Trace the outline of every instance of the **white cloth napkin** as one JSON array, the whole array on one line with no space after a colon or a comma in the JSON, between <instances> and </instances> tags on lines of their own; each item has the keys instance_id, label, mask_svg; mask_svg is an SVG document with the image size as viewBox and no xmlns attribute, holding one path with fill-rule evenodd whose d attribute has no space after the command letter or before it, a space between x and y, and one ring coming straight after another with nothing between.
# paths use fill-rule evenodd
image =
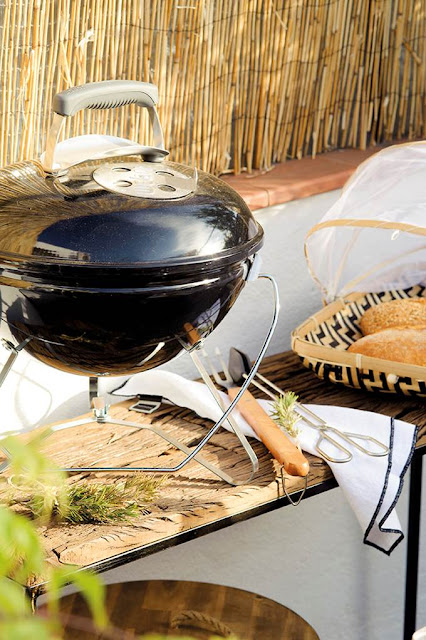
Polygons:
<instances>
[{"instance_id":1,"label":"white cloth napkin","mask_svg":"<svg viewBox=\"0 0 426 640\"><path fill-rule=\"evenodd\" d=\"M389 456L373 457L359 451L354 447L350 447L353 457L350 462L329 464L338 483L342 489L359 522L364 533L364 543L373 546L389 555L404 537L395 507L402 489L404 476L409 466L416 442L416 429L414 425L371 412L328 405L306 405L313 411L338 430L371 436L390 447ZM132 397L139 394L158 395L179 406L190 408L202 417L217 421L223 414L207 387L201 383L187 380L173 373L154 370L135 375L111 394ZM299 421L300 431L299 442L303 450L319 456L315 447L320 432ZM249 437L258 437L236 409L233 414L243 432ZM323 442L323 449L333 457L337 457L337 452ZM271 406L270 401L260 400L265 411L270 412ZM219 392L228 407L230 402L226 394ZM229 430L229 425L225 422L223 426Z\"/></svg>"}]
</instances>

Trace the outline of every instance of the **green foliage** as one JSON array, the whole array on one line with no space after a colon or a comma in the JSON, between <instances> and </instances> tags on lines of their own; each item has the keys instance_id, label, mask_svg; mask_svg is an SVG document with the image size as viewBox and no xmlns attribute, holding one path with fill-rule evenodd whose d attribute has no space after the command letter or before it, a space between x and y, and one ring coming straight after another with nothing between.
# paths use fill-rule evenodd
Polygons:
<instances>
[{"instance_id":1,"label":"green foliage","mask_svg":"<svg viewBox=\"0 0 426 640\"><path fill-rule=\"evenodd\" d=\"M0 637L16 640L58 640L60 636L55 633L55 627L52 622L33 615L28 615L27 617L17 618L6 620L0 620Z\"/></svg>"},{"instance_id":2,"label":"green foliage","mask_svg":"<svg viewBox=\"0 0 426 640\"><path fill-rule=\"evenodd\" d=\"M60 567L51 571L49 576L48 605L51 614L55 616L59 613L59 601L61 589L70 582L83 593L92 615L95 625L100 628L104 628L108 623L106 612L103 605L105 594L105 589L104 585L95 574L86 570L78 570L78 568L66 567Z\"/></svg>"},{"instance_id":3,"label":"green foliage","mask_svg":"<svg viewBox=\"0 0 426 640\"><path fill-rule=\"evenodd\" d=\"M1 475L0 494L0 504L6 505L10 504L11 489L22 494L39 492L42 497L38 515L39 522L48 520L55 509L60 505L62 510L66 509L67 500L65 479L66 475L41 452L41 445L50 432L46 430L37 434L27 443L15 437L7 437L2 440L2 449L9 454L11 472L7 480Z\"/></svg>"},{"instance_id":4,"label":"green foliage","mask_svg":"<svg viewBox=\"0 0 426 640\"><path fill-rule=\"evenodd\" d=\"M104 524L127 521L147 511L147 505L156 497L159 487L163 485L166 477L156 478L140 474L115 483L81 482L71 485L64 485L62 481L51 482L52 479L35 481L25 473L24 475L14 476L0 487L0 497L3 503L10 506L17 505L26 509L37 520L49 518L72 524Z\"/></svg>"},{"instance_id":5,"label":"green foliage","mask_svg":"<svg viewBox=\"0 0 426 640\"><path fill-rule=\"evenodd\" d=\"M0 611L2 616L15 617L26 616L31 613L31 609L29 601L22 586L8 578L0 577Z\"/></svg>"},{"instance_id":6,"label":"green foliage","mask_svg":"<svg viewBox=\"0 0 426 640\"><path fill-rule=\"evenodd\" d=\"M126 521L137 516L145 511L148 503L152 501L157 494L157 490L164 480L145 476L136 476L114 484L94 483L80 483L69 487L66 512L61 514L63 520L73 524L92 523L109 523Z\"/></svg>"},{"instance_id":7,"label":"green foliage","mask_svg":"<svg viewBox=\"0 0 426 640\"><path fill-rule=\"evenodd\" d=\"M2 543L0 547L0 577L12 577L18 582L23 583L28 576L41 573L44 565L44 554L40 544L39 538L33 524L23 516L15 513L4 507L0 507L0 530Z\"/></svg>"},{"instance_id":8,"label":"green foliage","mask_svg":"<svg viewBox=\"0 0 426 640\"><path fill-rule=\"evenodd\" d=\"M68 498L65 483L65 475L48 460L40 451L40 446L45 437L45 433L35 437L27 445L17 438L9 437L2 440L2 448L7 452L10 459L11 474L7 478L0 476L0 638L48 640L57 639L60 622L58 618L58 600L61 587L68 583L75 584L87 600L96 624L100 627L105 626L107 619L103 598L103 584L94 576L86 572L79 571L72 567L52 567L46 563L44 551L37 527L45 523L56 510L66 512ZM47 580L47 591L50 615L47 619L32 614L30 602L25 596L24 585L28 584L34 576L41 575ZM11 488L26 492L43 487L43 498L39 501L37 518L32 521L9 507Z\"/></svg>"},{"instance_id":9,"label":"green foliage","mask_svg":"<svg viewBox=\"0 0 426 640\"><path fill-rule=\"evenodd\" d=\"M297 425L301 417L296 413L295 408L298 401L298 397L294 392L290 391L276 397L276 398L273 404L274 411L272 415L273 420L277 423L280 428L291 436L297 439L300 431Z\"/></svg>"}]
</instances>

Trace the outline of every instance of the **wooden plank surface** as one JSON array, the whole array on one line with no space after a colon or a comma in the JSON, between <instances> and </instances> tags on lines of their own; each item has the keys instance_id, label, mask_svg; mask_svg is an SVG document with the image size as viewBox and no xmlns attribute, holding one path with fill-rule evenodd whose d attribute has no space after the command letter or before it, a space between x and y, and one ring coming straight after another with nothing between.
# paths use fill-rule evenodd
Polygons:
<instances>
[{"instance_id":1,"label":"wooden plank surface","mask_svg":"<svg viewBox=\"0 0 426 640\"><path fill-rule=\"evenodd\" d=\"M175 474L171 474L147 513L125 524L107 525L56 525L41 530L49 562L87 566L96 563L107 563L110 559L159 542L200 527L210 527L220 520L247 512L263 505L286 504L278 478L278 469L262 444L254 441L253 446L259 458L259 470L252 484L234 487L223 482L194 461ZM93 423L53 434L47 441L46 452L62 466L105 465L174 466L184 455L150 432ZM378 412L414 423L419 427L418 447L426 446L426 427L425 404L419 400L382 394L376 395L323 383L301 365L297 357L290 352L266 358L260 370L281 387L298 393L302 402L339 405ZM199 417L189 410L165 405L155 413L149 416L128 410L133 401L126 401L111 407L111 415L115 418L147 425L152 424L163 428L190 447L194 447L212 423ZM205 458L226 470L236 478L245 478L249 472L249 462L235 435L220 429L203 451ZM331 480L332 475L328 466L318 458L308 455L311 465L308 486L314 487ZM78 482L81 478L115 482L123 476L110 473L74 474L69 482ZM288 478L288 490L296 492L302 488L303 480L298 478ZM42 576L37 578L29 586L40 584Z\"/></svg>"}]
</instances>

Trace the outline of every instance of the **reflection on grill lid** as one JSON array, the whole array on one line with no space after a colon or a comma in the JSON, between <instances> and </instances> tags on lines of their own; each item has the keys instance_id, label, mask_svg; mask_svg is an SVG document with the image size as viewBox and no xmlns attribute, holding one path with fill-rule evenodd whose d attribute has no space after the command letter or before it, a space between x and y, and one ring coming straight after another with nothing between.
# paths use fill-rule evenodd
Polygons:
<instances>
[{"instance_id":1,"label":"reflection on grill lid","mask_svg":"<svg viewBox=\"0 0 426 640\"><path fill-rule=\"evenodd\" d=\"M242 198L220 179L179 164L168 162L156 163L144 162L136 156L89 161L70 168L63 176L48 176L37 162L20 163L0 170L0 258L62 264L68 263L115 266L146 263L167 266L222 258L238 260L254 253L261 243L262 231Z\"/></svg>"}]
</instances>

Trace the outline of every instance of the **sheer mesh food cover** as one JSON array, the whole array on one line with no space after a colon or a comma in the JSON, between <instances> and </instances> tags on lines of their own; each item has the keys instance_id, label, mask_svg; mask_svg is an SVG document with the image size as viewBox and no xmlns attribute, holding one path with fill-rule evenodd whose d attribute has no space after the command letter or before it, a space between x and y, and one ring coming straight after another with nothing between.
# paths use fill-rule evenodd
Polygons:
<instances>
[{"instance_id":1,"label":"sheer mesh food cover","mask_svg":"<svg viewBox=\"0 0 426 640\"><path fill-rule=\"evenodd\" d=\"M376 292L406 288L419 284L426 284L426 141L391 146L364 162L346 184L340 197L319 223L311 229L307 236L305 249L309 267L312 275L319 285L327 302L355 291Z\"/></svg>"}]
</instances>

